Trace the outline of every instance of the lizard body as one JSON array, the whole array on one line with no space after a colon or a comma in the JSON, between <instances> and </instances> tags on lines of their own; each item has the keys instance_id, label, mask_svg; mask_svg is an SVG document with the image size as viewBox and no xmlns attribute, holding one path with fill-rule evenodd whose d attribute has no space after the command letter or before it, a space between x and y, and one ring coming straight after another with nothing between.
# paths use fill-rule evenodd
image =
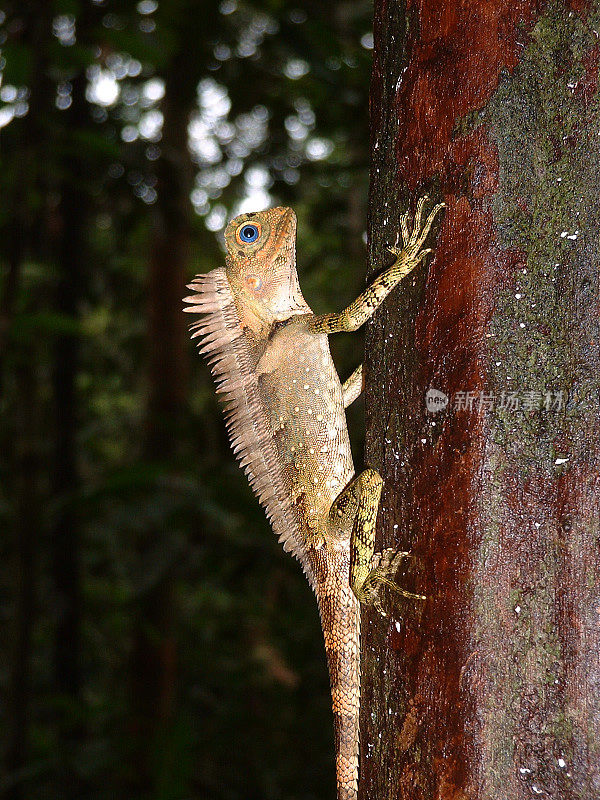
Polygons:
<instances>
[{"instance_id":1,"label":"lizard body","mask_svg":"<svg viewBox=\"0 0 600 800\"><path fill-rule=\"evenodd\" d=\"M408 232L408 216L402 217L403 250L393 250L397 260L343 313L315 316L301 294L296 269L295 246L296 220L292 209L276 208L235 218L226 228L226 266L196 278L190 287L195 293L186 299L188 311L203 317L191 326L210 364L223 398L231 444L282 545L299 559L317 597L330 677L336 744L337 800L356 800L358 787L358 720L360 697L360 602L373 603L381 612L380 593L382 585L392 586L406 597L419 597L396 587L391 580L404 553L374 553L375 526L382 482L379 474L370 468L355 476L344 410L360 393L362 385L361 366L342 387L329 351L328 334L355 329L365 322L393 287L429 253L422 246L441 204L422 222L423 199L418 206L412 233Z\"/></svg>"}]
</instances>

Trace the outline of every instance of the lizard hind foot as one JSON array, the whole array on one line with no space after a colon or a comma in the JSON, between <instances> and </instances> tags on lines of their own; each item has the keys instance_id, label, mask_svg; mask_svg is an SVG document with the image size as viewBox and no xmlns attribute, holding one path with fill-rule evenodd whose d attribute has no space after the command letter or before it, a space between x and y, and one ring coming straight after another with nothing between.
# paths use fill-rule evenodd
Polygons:
<instances>
[{"instance_id":1,"label":"lizard hind foot","mask_svg":"<svg viewBox=\"0 0 600 800\"><path fill-rule=\"evenodd\" d=\"M396 550L392 548L387 548L380 552L375 552L371 559L370 570L364 582L358 591L355 591L360 602L370 606L374 606L382 616L387 617L388 615L383 606L383 586L387 587L400 596L413 600L426 600L425 595L419 594L405 590L393 579L397 572L402 561L410 556L409 552Z\"/></svg>"}]
</instances>

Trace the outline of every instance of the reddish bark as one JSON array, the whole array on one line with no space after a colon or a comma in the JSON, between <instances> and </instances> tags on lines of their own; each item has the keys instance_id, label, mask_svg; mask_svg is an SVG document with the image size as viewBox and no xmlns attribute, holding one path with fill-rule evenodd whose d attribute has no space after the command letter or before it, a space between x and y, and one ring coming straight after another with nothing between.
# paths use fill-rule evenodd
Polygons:
<instances>
[{"instance_id":1,"label":"reddish bark","mask_svg":"<svg viewBox=\"0 0 600 800\"><path fill-rule=\"evenodd\" d=\"M379 522L384 544L413 544L415 584L429 596L423 609L403 604L398 626L386 626L367 615L362 734L362 797L417 800L596 796L600 790L600 673L599 576L600 467L598 254L599 217L594 199L600 180L596 140L599 112L595 76L597 15L557 2L414 2L403 12L384 1L376 3L375 53L371 101L373 158L370 231L371 263L380 265L385 247L394 243L401 208L425 192L448 203L432 264L391 299L367 334L368 462L382 472L386 487ZM565 408L511 411L494 408L459 409L451 398L460 390L499 396L504 391L565 391ZM428 388L443 390L452 400L444 413L430 414L423 403Z\"/></svg>"}]
</instances>

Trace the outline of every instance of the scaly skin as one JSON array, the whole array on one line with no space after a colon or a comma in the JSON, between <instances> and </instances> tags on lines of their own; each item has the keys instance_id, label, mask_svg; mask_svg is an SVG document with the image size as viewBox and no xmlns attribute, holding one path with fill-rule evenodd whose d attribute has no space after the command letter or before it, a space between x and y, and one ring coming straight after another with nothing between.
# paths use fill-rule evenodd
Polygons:
<instances>
[{"instance_id":1,"label":"scaly skin","mask_svg":"<svg viewBox=\"0 0 600 800\"><path fill-rule=\"evenodd\" d=\"M430 251L422 247L442 203L422 222L424 198L419 201L411 233L407 214L401 220L403 248L392 250L397 259L346 310L338 314L314 315L301 294L296 270L295 249L296 220L292 209L275 208L259 213L241 215L228 224L225 234L227 248L226 267L195 278L186 311L203 315L192 327L217 379L217 390L224 395L228 428L233 447L284 548L298 557L316 594L322 624L330 678L335 727L337 790L338 800L356 800L358 787L358 722L360 695L360 603L373 604L384 615L380 597L386 585L407 598L422 598L399 588L391 579L405 553L392 551L374 552L375 527L382 484L379 474L370 468L355 476L344 410L362 391L362 367L358 368L342 387L329 351L328 334L355 330L365 322L399 281L413 270Z\"/></svg>"}]
</instances>

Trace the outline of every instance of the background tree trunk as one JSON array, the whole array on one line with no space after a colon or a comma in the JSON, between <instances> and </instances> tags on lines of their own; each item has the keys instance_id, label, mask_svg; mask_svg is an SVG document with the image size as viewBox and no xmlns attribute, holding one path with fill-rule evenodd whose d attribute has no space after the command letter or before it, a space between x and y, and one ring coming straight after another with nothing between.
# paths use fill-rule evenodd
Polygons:
<instances>
[{"instance_id":1,"label":"background tree trunk","mask_svg":"<svg viewBox=\"0 0 600 800\"><path fill-rule=\"evenodd\" d=\"M75 494L79 487L76 440L78 409L76 382L79 366L79 334L70 331L56 337L53 371L55 434L51 490L57 505L56 517L51 534L54 585L56 596L56 629L54 647L55 684L59 692L75 700L79 692L81 680L80 648L81 592L79 524L75 510ZM57 232L55 246L58 276L55 306L59 314L76 326L78 322L89 258L87 242L90 210L89 197L83 186L87 164L74 147L63 165L65 177L60 188L60 198L52 225ZM89 125L88 111L85 99L85 75L78 75L73 81L73 103L66 112L70 125L66 126L69 138L84 132Z\"/></svg>"},{"instance_id":2,"label":"background tree trunk","mask_svg":"<svg viewBox=\"0 0 600 800\"><path fill-rule=\"evenodd\" d=\"M149 262L148 301L148 390L143 449L145 459L166 469L175 463L182 441L182 424L187 394L187 321L181 311L191 250L192 208L190 200L194 171L188 148L188 125L195 102L202 64L197 51L205 15L200 19L191 0L172 0L161 7L161 12L183 42L164 67L165 96L162 105L163 121L160 156L156 166L157 203L153 206ZM146 583L137 605L134 623L131 674L133 725L133 766L129 788L135 791L154 791L158 777L156 751L173 717L176 689L176 648L173 558L164 559L163 553L174 539L172 531L150 524L137 544L142 564L161 563L152 571L156 577Z\"/></svg>"},{"instance_id":3,"label":"background tree trunk","mask_svg":"<svg viewBox=\"0 0 600 800\"><path fill-rule=\"evenodd\" d=\"M10 629L10 650L6 699L6 743L4 755L7 800L22 800L26 795L23 778L30 755L31 654L37 595L36 578L41 521L40 508L40 394L37 343L28 336L17 351L14 369L14 404L6 401L6 357L8 341L24 266L28 258L35 258L43 248L44 228L40 206L36 201L47 181L44 168L46 152L40 135L50 111L46 40L51 34L51 10L46 3L31 3L24 11L23 41L33 54L28 117L16 122L11 133L14 137L13 162L10 167L15 173L12 193L6 193L5 204L13 212L7 223L0 225L0 232L7 244L7 272L0 300L0 402L4 419L12 415L12 421L0 435L0 444L10 466L7 482L12 500L12 513L6 536L10 544L9 566L14 584L14 621Z\"/></svg>"},{"instance_id":4,"label":"background tree trunk","mask_svg":"<svg viewBox=\"0 0 600 800\"><path fill-rule=\"evenodd\" d=\"M375 53L371 99L373 161L369 227L372 268L385 262L385 248L396 242L400 212L424 193L447 202L433 261L393 294L367 333L367 463L381 471L385 486L379 521L380 544L412 547L415 556L403 581L428 595L425 605L404 603L388 624L368 612L364 625L361 797L376 800L584 798L600 795L600 450L599 197L598 7L584 2L407 2L405 7L379 0L375 4ZM433 388L449 396L448 407L434 414L426 409L425 394Z\"/></svg>"},{"instance_id":5,"label":"background tree trunk","mask_svg":"<svg viewBox=\"0 0 600 800\"><path fill-rule=\"evenodd\" d=\"M157 202L152 218L151 251L149 260L148 309L148 394L145 423L144 455L148 461L166 466L176 455L181 442L179 427L185 405L187 356L185 320L180 309L190 245L190 210L189 195L192 173L187 146L187 128L194 95L187 91L183 97L171 86L175 71L167 79L168 93L164 108L162 155L157 166ZM173 626L173 560L167 560L141 594L135 618L131 672L135 772L132 785L150 791L154 781L154 749L155 741L171 718L174 700L176 647ZM172 532L150 524L137 545L143 564L157 562Z\"/></svg>"}]
</instances>

